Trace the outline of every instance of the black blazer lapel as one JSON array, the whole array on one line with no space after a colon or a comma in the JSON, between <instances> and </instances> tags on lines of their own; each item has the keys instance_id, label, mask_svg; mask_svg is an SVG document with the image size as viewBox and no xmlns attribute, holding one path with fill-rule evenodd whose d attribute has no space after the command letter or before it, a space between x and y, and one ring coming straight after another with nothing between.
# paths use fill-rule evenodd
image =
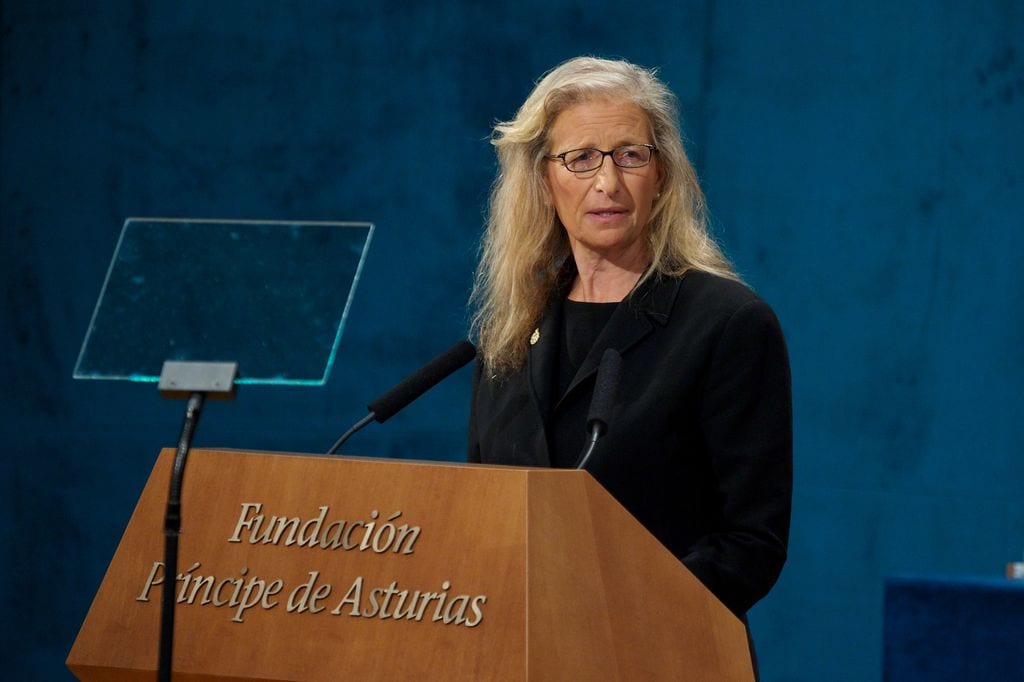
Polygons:
<instances>
[{"instance_id":1,"label":"black blazer lapel","mask_svg":"<svg viewBox=\"0 0 1024 682\"><path fill-rule=\"evenodd\" d=\"M661 278L657 275L653 275L615 309L608 323L597 339L564 395L560 398L553 409L557 410L564 400L582 383L596 373L605 350L611 348L624 355L657 327L666 325L680 285L680 278Z\"/></svg>"}]
</instances>

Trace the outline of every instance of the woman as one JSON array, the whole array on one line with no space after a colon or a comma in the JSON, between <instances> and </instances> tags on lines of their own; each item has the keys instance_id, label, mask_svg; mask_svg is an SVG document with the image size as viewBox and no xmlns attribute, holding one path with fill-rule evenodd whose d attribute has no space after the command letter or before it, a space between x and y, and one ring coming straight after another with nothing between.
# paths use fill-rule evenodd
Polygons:
<instances>
[{"instance_id":1,"label":"woman","mask_svg":"<svg viewBox=\"0 0 1024 682\"><path fill-rule=\"evenodd\" d=\"M608 434L600 441L586 468L732 611L741 616L772 587L786 559L791 496L791 415L788 358L779 325L770 308L742 284L706 229L703 197L680 140L673 95L651 72L623 61L577 58L560 65L541 79L513 120L496 125L494 139L501 170L492 191L489 217L473 298L478 308L473 322L479 345L469 432L470 461L535 466L574 467L586 441L585 424L599 361L605 349L614 347L622 357L621 378Z\"/></svg>"}]
</instances>

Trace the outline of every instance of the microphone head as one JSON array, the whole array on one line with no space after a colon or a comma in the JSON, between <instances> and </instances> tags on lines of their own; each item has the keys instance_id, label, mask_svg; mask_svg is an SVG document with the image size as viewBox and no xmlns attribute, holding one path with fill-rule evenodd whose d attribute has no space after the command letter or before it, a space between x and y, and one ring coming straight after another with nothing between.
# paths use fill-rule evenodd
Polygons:
<instances>
[{"instance_id":1,"label":"microphone head","mask_svg":"<svg viewBox=\"0 0 1024 682\"><path fill-rule=\"evenodd\" d=\"M621 373L621 355L614 349L608 348L603 354L597 373L593 395L587 419L588 428L592 429L597 426L601 435L606 431L611 418Z\"/></svg>"},{"instance_id":2,"label":"microphone head","mask_svg":"<svg viewBox=\"0 0 1024 682\"><path fill-rule=\"evenodd\" d=\"M462 340L405 379L393 388L382 395L368 405L369 411L374 414L374 419L381 424L442 380L474 359L476 355L476 347L468 341Z\"/></svg>"}]
</instances>

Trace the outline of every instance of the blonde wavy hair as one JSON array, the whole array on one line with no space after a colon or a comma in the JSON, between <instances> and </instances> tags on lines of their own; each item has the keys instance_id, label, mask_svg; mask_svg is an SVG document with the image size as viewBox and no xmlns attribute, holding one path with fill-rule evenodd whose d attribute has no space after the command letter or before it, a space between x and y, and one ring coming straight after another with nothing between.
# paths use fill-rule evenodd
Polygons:
<instances>
[{"instance_id":1,"label":"blonde wavy hair","mask_svg":"<svg viewBox=\"0 0 1024 682\"><path fill-rule=\"evenodd\" d=\"M551 127L560 113L576 103L617 98L633 103L647 114L662 176L661 193L653 205L646 232L651 263L640 282L654 276L680 276L691 268L738 280L736 273L708 231L705 201L695 171L685 153L680 135L675 95L656 78L656 73L625 61L580 57L565 62L544 75L511 121L496 123L491 141L496 149L500 169L490 193L489 212L470 304L474 307L471 332L477 341L487 371L502 375L520 368L525 360L527 341L558 285L559 276L571 255L568 239L549 198L543 171Z\"/></svg>"}]
</instances>

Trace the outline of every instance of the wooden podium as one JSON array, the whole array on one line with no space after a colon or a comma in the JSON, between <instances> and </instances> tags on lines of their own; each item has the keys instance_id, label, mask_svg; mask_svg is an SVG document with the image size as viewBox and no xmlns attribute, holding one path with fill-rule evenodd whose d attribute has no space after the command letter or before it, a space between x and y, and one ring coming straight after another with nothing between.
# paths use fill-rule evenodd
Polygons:
<instances>
[{"instance_id":1,"label":"wooden podium","mask_svg":"<svg viewBox=\"0 0 1024 682\"><path fill-rule=\"evenodd\" d=\"M173 668L175 680L703 680L749 682L754 679L744 626L586 472L579 471L203 450L194 450L185 475ZM162 451L66 662L80 680L153 680L157 666L164 512L173 450Z\"/></svg>"}]
</instances>

